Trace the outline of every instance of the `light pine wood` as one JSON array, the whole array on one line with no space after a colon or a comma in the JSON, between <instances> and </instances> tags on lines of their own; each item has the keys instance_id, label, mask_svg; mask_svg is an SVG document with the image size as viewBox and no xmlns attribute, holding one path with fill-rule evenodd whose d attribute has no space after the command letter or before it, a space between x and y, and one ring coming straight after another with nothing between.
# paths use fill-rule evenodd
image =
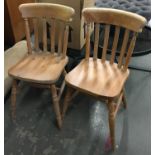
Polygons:
<instances>
[{"instance_id":1,"label":"light pine wood","mask_svg":"<svg viewBox=\"0 0 155 155\"><path fill-rule=\"evenodd\" d=\"M112 149L114 152L115 148L115 120L114 109L115 109L113 101L109 99L108 103L109 115L109 124L110 134L110 138L112 146Z\"/></svg>"},{"instance_id":2,"label":"light pine wood","mask_svg":"<svg viewBox=\"0 0 155 155\"><path fill-rule=\"evenodd\" d=\"M13 82L11 96L11 112L12 120L15 120L16 116L16 102L17 88L17 82L14 78Z\"/></svg>"},{"instance_id":3,"label":"light pine wood","mask_svg":"<svg viewBox=\"0 0 155 155\"><path fill-rule=\"evenodd\" d=\"M39 51L39 45L38 36L39 38L38 33L38 25L37 27L38 23L38 19L36 17L34 20L33 18L34 31L34 35L35 49L37 51Z\"/></svg>"},{"instance_id":4,"label":"light pine wood","mask_svg":"<svg viewBox=\"0 0 155 155\"><path fill-rule=\"evenodd\" d=\"M118 67L120 68L123 64L122 65L124 55L126 51L127 47L127 45L129 37L129 32L131 32L127 29L126 28L123 41L121 49L119 58L118 63Z\"/></svg>"},{"instance_id":5,"label":"light pine wood","mask_svg":"<svg viewBox=\"0 0 155 155\"><path fill-rule=\"evenodd\" d=\"M123 87L123 95L122 99L123 105L126 110L127 107L127 102L125 93L125 89Z\"/></svg>"},{"instance_id":6,"label":"light pine wood","mask_svg":"<svg viewBox=\"0 0 155 155\"><path fill-rule=\"evenodd\" d=\"M31 41L30 34L29 23L27 18L24 19L25 23L25 27L26 37L28 50L28 54L31 54L32 52Z\"/></svg>"},{"instance_id":7,"label":"light pine wood","mask_svg":"<svg viewBox=\"0 0 155 155\"><path fill-rule=\"evenodd\" d=\"M68 40L69 26L67 25L65 29L64 35L64 39L63 42L64 43L63 48L63 58L65 58L67 50Z\"/></svg>"},{"instance_id":8,"label":"light pine wood","mask_svg":"<svg viewBox=\"0 0 155 155\"><path fill-rule=\"evenodd\" d=\"M122 91L118 97L116 104L116 106L114 110L114 117L116 117L116 115L119 109L122 102L123 93Z\"/></svg>"},{"instance_id":9,"label":"light pine wood","mask_svg":"<svg viewBox=\"0 0 155 155\"><path fill-rule=\"evenodd\" d=\"M147 21L141 16L131 13L124 11L114 9L94 8L85 8L83 11L83 15L85 20L86 26L86 54L84 59L72 70L66 75L65 80L68 87L64 101L63 107L63 111L62 116L64 117L66 111L69 105L69 101L71 97L71 93L70 88L74 89L78 92L83 92L89 95L91 95L100 100L105 102L108 107L109 111L109 127L111 144L114 151L115 149L115 119L120 106L123 104L124 108L126 108L126 100L125 96L124 85L129 75L129 71L127 67L135 44L136 37L136 33L141 31ZM101 24L105 24L105 35L102 59L97 59L97 54L98 34L99 30L97 27L95 30L95 40L94 55L92 59L90 56L90 37L89 26L93 23L97 23L97 25ZM112 52L110 60L106 60L106 56L110 29L110 25L115 26L115 32L113 41ZM121 43L122 45L118 64L114 63L115 55L117 49L117 45L119 42L119 34L122 27L125 29L124 39ZM127 50L129 32L135 32L128 48ZM125 64L123 59L126 51L127 53Z\"/></svg>"},{"instance_id":10,"label":"light pine wood","mask_svg":"<svg viewBox=\"0 0 155 155\"><path fill-rule=\"evenodd\" d=\"M79 65L72 70L72 71L67 74L65 79L67 84L77 89L86 93L98 96L113 97L117 96L120 93L129 74L129 70L128 70L125 72L117 67L117 63L115 63L112 65L108 62L110 61L105 61L104 66L100 58L95 61L94 62L93 58L89 58L89 61L86 61L85 59L81 61Z\"/></svg>"},{"instance_id":11,"label":"light pine wood","mask_svg":"<svg viewBox=\"0 0 155 155\"><path fill-rule=\"evenodd\" d=\"M58 64L57 60L57 56L53 55L48 52L44 52L42 53L36 53L29 55L20 61L14 66L9 70L9 75L14 76L12 77L16 78L20 80L23 80L31 82L35 82L43 84L51 84L57 81L61 74L68 61L68 59L69 58L61 59Z\"/></svg>"},{"instance_id":12,"label":"light pine wood","mask_svg":"<svg viewBox=\"0 0 155 155\"><path fill-rule=\"evenodd\" d=\"M62 53L62 50L63 46L62 48L63 36L63 28L62 26L59 30L59 32L58 36L59 34L58 39L58 55L59 57Z\"/></svg>"},{"instance_id":13,"label":"light pine wood","mask_svg":"<svg viewBox=\"0 0 155 155\"><path fill-rule=\"evenodd\" d=\"M65 87L65 80L63 80L61 87L59 91L58 98L60 100Z\"/></svg>"},{"instance_id":14,"label":"light pine wood","mask_svg":"<svg viewBox=\"0 0 155 155\"><path fill-rule=\"evenodd\" d=\"M55 51L55 34L56 24L54 19L51 19L51 29L50 33L51 39L51 53L53 54Z\"/></svg>"},{"instance_id":15,"label":"light pine wood","mask_svg":"<svg viewBox=\"0 0 155 155\"><path fill-rule=\"evenodd\" d=\"M125 63L124 68L125 71L128 67L129 62L134 49L136 41L137 36L137 32L136 34L135 32L130 43L130 46L129 46L127 54Z\"/></svg>"},{"instance_id":16,"label":"light pine wood","mask_svg":"<svg viewBox=\"0 0 155 155\"><path fill-rule=\"evenodd\" d=\"M113 25L124 27L130 30L137 32L141 32L143 27L146 23L147 22L145 18L137 14L121 10L108 8L84 8L82 12L86 22L90 23L91 22L99 23L112 24L113 22Z\"/></svg>"},{"instance_id":17,"label":"light pine wood","mask_svg":"<svg viewBox=\"0 0 155 155\"><path fill-rule=\"evenodd\" d=\"M68 108L70 99L72 95L74 90L70 87L68 87L64 100L62 114L62 119L64 119L65 114Z\"/></svg>"},{"instance_id":18,"label":"light pine wood","mask_svg":"<svg viewBox=\"0 0 155 155\"><path fill-rule=\"evenodd\" d=\"M43 51L46 52L47 50L47 29L46 20L47 19L43 18Z\"/></svg>"},{"instance_id":19,"label":"light pine wood","mask_svg":"<svg viewBox=\"0 0 155 155\"><path fill-rule=\"evenodd\" d=\"M25 3L27 4L23 4L19 6L19 9L22 14L22 17L25 18L41 17L52 18L60 20L67 22L72 20L72 16L73 16L75 12L73 8L66 6L57 4L45 3Z\"/></svg>"},{"instance_id":20,"label":"light pine wood","mask_svg":"<svg viewBox=\"0 0 155 155\"><path fill-rule=\"evenodd\" d=\"M89 60L90 50L90 24L86 24L86 28L85 26L86 30L86 57L85 55L86 60Z\"/></svg>"},{"instance_id":21,"label":"light pine wood","mask_svg":"<svg viewBox=\"0 0 155 155\"><path fill-rule=\"evenodd\" d=\"M55 5L46 3L35 3L31 4L23 4L19 6L19 8L25 21L26 38L27 38L28 53L25 57L13 66L8 70L8 74L14 79L12 91L12 117L15 117L16 101L16 80L26 81L33 86L38 87L45 88L49 88L52 96L54 109L56 116L58 127L61 128L62 124L61 112L60 111L59 102L63 92L65 86L65 82L63 82L60 88L56 88L55 84L58 80L61 74L65 75L66 73L64 69L68 61L68 56L67 58L66 53L68 38L68 26L66 29L64 39L63 35L60 36L61 44L61 48L64 47L63 59L59 59L59 61L56 61L60 58L57 54L53 54L55 51L55 34L55 22L60 20L63 24L68 25L71 20L74 13L74 9L61 5ZM38 36L38 23L37 21L39 17L43 23L43 51L35 52L39 49ZM35 49L36 50L32 51L31 46L30 33L28 19L32 17L33 19L34 27L35 43ZM50 34L51 36L51 51L47 51L47 27L46 23L47 18L51 20L52 25ZM55 15L56 12L56 17ZM61 51L62 53L62 48ZM58 93L59 90L59 95Z\"/></svg>"},{"instance_id":22,"label":"light pine wood","mask_svg":"<svg viewBox=\"0 0 155 155\"><path fill-rule=\"evenodd\" d=\"M99 32L100 24L96 23L95 26L95 35L94 48L94 55L93 56L94 60L97 60L98 51L99 39Z\"/></svg>"},{"instance_id":23,"label":"light pine wood","mask_svg":"<svg viewBox=\"0 0 155 155\"><path fill-rule=\"evenodd\" d=\"M105 33L103 46L102 55L102 62L105 62L106 58L107 49L108 45L109 36L110 30L110 25L106 25L105 28Z\"/></svg>"},{"instance_id":24,"label":"light pine wood","mask_svg":"<svg viewBox=\"0 0 155 155\"><path fill-rule=\"evenodd\" d=\"M56 118L58 123L58 127L61 128L62 126L62 122L60 110L59 101L56 88L55 85L51 85L51 93L53 101L53 104L54 110L56 114Z\"/></svg>"},{"instance_id":25,"label":"light pine wood","mask_svg":"<svg viewBox=\"0 0 155 155\"><path fill-rule=\"evenodd\" d=\"M110 63L113 64L114 62L116 50L119 38L120 28L121 27L116 26L115 29L114 42L113 41L112 54L110 59Z\"/></svg>"}]
</instances>

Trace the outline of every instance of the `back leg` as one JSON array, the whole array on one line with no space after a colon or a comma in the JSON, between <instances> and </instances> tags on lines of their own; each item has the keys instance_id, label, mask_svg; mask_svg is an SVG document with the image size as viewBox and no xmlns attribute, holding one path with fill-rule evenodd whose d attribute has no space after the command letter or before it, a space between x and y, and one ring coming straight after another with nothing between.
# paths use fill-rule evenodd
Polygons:
<instances>
[{"instance_id":1,"label":"back leg","mask_svg":"<svg viewBox=\"0 0 155 155\"><path fill-rule=\"evenodd\" d=\"M115 117L114 113L115 109L114 104L112 100L109 100L108 102L109 116L109 124L110 136L110 140L112 145L112 149L114 152L115 148Z\"/></svg>"},{"instance_id":2,"label":"back leg","mask_svg":"<svg viewBox=\"0 0 155 155\"><path fill-rule=\"evenodd\" d=\"M71 99L73 91L73 89L69 87L67 87L66 95L65 96L63 106L62 115L62 119L64 119L65 114L67 110L70 103L69 103Z\"/></svg>"},{"instance_id":3,"label":"back leg","mask_svg":"<svg viewBox=\"0 0 155 155\"><path fill-rule=\"evenodd\" d=\"M62 126L62 120L61 116L60 109L59 101L56 88L55 85L51 85L51 93L53 101L54 110L55 112L58 125L59 128L63 127Z\"/></svg>"},{"instance_id":4,"label":"back leg","mask_svg":"<svg viewBox=\"0 0 155 155\"><path fill-rule=\"evenodd\" d=\"M123 105L126 110L127 107L127 102L125 94L125 89L123 87L123 95L122 99Z\"/></svg>"}]
</instances>

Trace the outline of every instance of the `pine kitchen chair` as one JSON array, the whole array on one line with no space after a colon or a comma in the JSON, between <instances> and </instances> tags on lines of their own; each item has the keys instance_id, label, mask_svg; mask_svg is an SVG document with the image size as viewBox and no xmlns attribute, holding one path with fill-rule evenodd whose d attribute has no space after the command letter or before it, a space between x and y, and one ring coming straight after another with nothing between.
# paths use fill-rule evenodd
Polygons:
<instances>
[{"instance_id":1,"label":"pine kitchen chair","mask_svg":"<svg viewBox=\"0 0 155 155\"><path fill-rule=\"evenodd\" d=\"M13 82L11 98L11 115L14 120L16 116L16 102L17 84L17 80L21 81L25 81L37 87L49 88L52 96L54 109L59 129L62 124L61 114L60 113L59 101L66 82L63 82L60 89L57 88L55 84L58 80L61 74L65 74L66 73L64 68L68 61L68 57L66 55L68 39L68 25L71 21L74 14L74 10L73 8L62 5L47 3L27 3L19 5L19 9L25 22L25 27L27 43L28 51L27 55L20 61L15 65L9 69L8 74L13 78ZM43 28L43 50L40 50L39 45L38 25L39 20L42 20ZM59 31L58 40L58 50L56 53L55 47L56 25L57 21L61 22L64 27ZM51 40L50 39L51 47L49 52L47 49L47 31L46 24L48 19L51 23L52 27L50 32L50 36ZM34 50L32 47L31 38L30 36L29 21L33 21L34 27ZM58 92L59 89L59 94Z\"/></svg>"},{"instance_id":2,"label":"pine kitchen chair","mask_svg":"<svg viewBox=\"0 0 155 155\"><path fill-rule=\"evenodd\" d=\"M68 87L64 101L63 107L62 118L64 118L65 113L69 105L69 102L74 91L74 90L83 92L92 95L102 101L105 100L108 108L109 114L109 123L110 137L113 151L115 148L115 117L122 102L125 109L126 107L126 101L125 94L124 85L129 75L128 65L135 45L137 34L142 31L142 29L146 23L146 19L139 15L132 13L115 9L105 8L85 8L82 13L84 17L86 25L86 49L85 58L71 71L67 74L65 80ZM105 24L105 29L102 54L102 58L98 58L98 52L99 34L100 24ZM115 26L115 30L114 34L112 50L110 58L111 59L107 59L106 56L110 31L110 27L111 25ZM115 63L115 54L119 40L120 28L124 28L124 38L121 44L122 44L118 61L118 63ZM90 26L94 23L94 29L95 37L93 57L90 57Z\"/></svg>"}]
</instances>

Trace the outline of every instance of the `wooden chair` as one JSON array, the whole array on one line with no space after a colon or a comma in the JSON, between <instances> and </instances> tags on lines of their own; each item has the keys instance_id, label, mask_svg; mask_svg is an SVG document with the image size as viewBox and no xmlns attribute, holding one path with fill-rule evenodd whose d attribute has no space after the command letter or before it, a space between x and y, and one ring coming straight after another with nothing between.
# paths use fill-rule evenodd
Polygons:
<instances>
[{"instance_id":1,"label":"wooden chair","mask_svg":"<svg viewBox=\"0 0 155 155\"><path fill-rule=\"evenodd\" d=\"M15 119L16 102L17 84L17 80L25 81L37 86L50 89L53 100L54 112L55 110L58 125L60 129L62 122L59 105L59 101L66 82L63 82L58 94L58 90L55 84L59 78L62 73L65 75L65 70L64 68L68 61L68 59L66 55L68 39L68 25L71 20L74 13L74 9L66 6L54 4L42 3L28 3L26 4L19 5L19 9L25 22L26 37L27 41L28 53L24 58L15 65L9 69L8 74L14 79L13 82L11 100L12 114L12 118ZM43 50L40 50L39 46L38 29L38 23L41 19L43 23ZM56 33L55 35L56 23L58 21L62 23L63 27L59 32L58 43L58 50L56 53L55 46L55 39ZM51 42L50 40L51 46L50 51L47 50L47 30L46 26L47 22L47 18L51 23L52 27L50 33ZM29 21L33 21L34 27L34 48L33 50L30 36Z\"/></svg>"},{"instance_id":2,"label":"wooden chair","mask_svg":"<svg viewBox=\"0 0 155 155\"><path fill-rule=\"evenodd\" d=\"M118 110L122 102L125 108L126 106L126 102L124 86L125 82L129 75L129 71L128 66L134 47L136 40L137 34L142 31L142 29L146 22L145 18L139 15L132 13L124 11L114 9L96 8L86 8L82 12L85 20L86 26L86 49L85 58L71 71L67 74L65 80L68 86L68 87L64 101L63 108L62 117L64 117L66 111L69 105L69 101L74 90L80 91L94 96L101 100L102 102L105 98L109 112L109 124L111 141L113 150L115 149L115 118ZM99 34L100 24L105 23L105 29L102 56L100 60L98 57L98 52ZM115 30L114 34L112 50L110 60L107 60L106 55L110 30L110 25L115 26ZM124 37L121 48L118 63L115 63L114 58L115 60L115 54L119 40L120 27L124 29ZM94 29L95 37L93 57L90 57L90 26L94 23Z\"/></svg>"}]
</instances>

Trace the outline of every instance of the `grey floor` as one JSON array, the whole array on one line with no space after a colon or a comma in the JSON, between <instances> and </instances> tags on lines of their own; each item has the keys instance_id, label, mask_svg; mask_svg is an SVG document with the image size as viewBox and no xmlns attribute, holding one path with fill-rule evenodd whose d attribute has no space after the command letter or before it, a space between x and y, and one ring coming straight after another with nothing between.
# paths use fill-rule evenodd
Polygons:
<instances>
[{"instance_id":1,"label":"grey floor","mask_svg":"<svg viewBox=\"0 0 155 155\"><path fill-rule=\"evenodd\" d=\"M117 148L115 152L113 153L109 151L109 146L107 140L109 136L108 121L108 115L106 105L98 101L91 97L81 93L73 99L73 103L68 111L64 121L62 130L58 129L55 124L55 116L53 110L50 92L47 90L39 89L30 87L24 84L21 85L21 88L18 94L17 103L17 118L15 123L12 122L10 118L10 97L6 100L4 108L5 116L5 125L4 123L5 137L4 143L5 145L5 155L111 155L109 154L118 155L150 155L151 146L150 142L151 137L150 133L151 129L151 90L151 73L141 71L131 70L130 76L126 83L126 90L128 105L128 110L121 108L116 119L116 140Z\"/></svg>"}]
</instances>

